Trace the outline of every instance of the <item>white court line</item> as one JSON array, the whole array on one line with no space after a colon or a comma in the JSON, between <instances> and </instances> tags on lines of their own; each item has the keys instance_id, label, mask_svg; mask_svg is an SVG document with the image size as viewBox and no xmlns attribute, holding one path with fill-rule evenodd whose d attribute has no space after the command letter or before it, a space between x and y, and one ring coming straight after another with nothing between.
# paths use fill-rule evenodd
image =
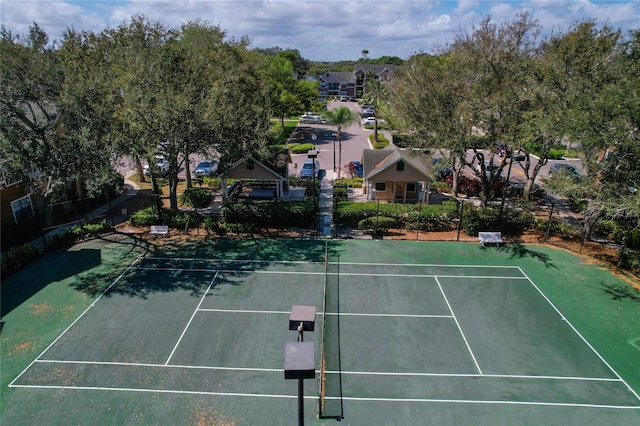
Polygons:
<instances>
[{"instance_id":1,"label":"white court line","mask_svg":"<svg viewBox=\"0 0 640 426\"><path fill-rule=\"evenodd\" d=\"M568 407L583 408L625 409L638 410L640 406L627 406L596 404L572 403L537 402L535 401L507 401L501 400L497 401L489 400L475 400L453 399L440 399L418 398L386 398L364 397L324 397L328 400L340 400L366 402L400 402L404 403L409 402L434 403L474 404L501 405L515 405L538 406Z\"/></svg>"},{"instance_id":2,"label":"white court line","mask_svg":"<svg viewBox=\"0 0 640 426\"><path fill-rule=\"evenodd\" d=\"M158 271L199 272L203 272L208 273L212 272L234 274L245 274L249 273L262 274L274 274L307 275L324 275L324 272L287 271L277 271L255 270L218 269L190 268L155 267L135 267L134 270Z\"/></svg>"},{"instance_id":3,"label":"white court line","mask_svg":"<svg viewBox=\"0 0 640 426\"><path fill-rule=\"evenodd\" d=\"M65 364L88 365L111 366L134 367L166 368L181 369L206 370L236 371L241 372L268 372L281 373L285 370L281 368L263 368L241 367L229 367L207 366L182 365L176 364L137 363L133 362L100 361L84 361L62 360L37 360L38 363Z\"/></svg>"},{"instance_id":4,"label":"white court line","mask_svg":"<svg viewBox=\"0 0 640 426\"><path fill-rule=\"evenodd\" d=\"M409 402L432 403L475 404L500 405L554 406L561 407L588 408L617 409L624 409L639 410L640 406L625 406L596 404L564 403L521 401L464 400L460 399L439 399L417 398L382 398L360 397L324 397L328 400L341 400L363 402L397 402L404 403ZM298 395L266 394L240 393L197 391L171 390L165 389L150 389L96 387L39 385L14 385L13 387L20 388L43 389L77 390L104 391L113 391L143 393L156 393L173 394L245 397L280 399L297 399ZM309 400L317 400L319 396L311 395L307 395L302 398Z\"/></svg>"},{"instance_id":5,"label":"white court line","mask_svg":"<svg viewBox=\"0 0 640 426\"><path fill-rule=\"evenodd\" d=\"M381 266L422 267L431 267L454 268L458 269L465 268L483 268L508 269L521 269L517 266L493 265L453 265L431 264L409 264L387 263L371 263L363 262L365 263L345 262L328 262L331 264L348 265L352 265L359 266L357 265L370 266Z\"/></svg>"},{"instance_id":6,"label":"white court line","mask_svg":"<svg viewBox=\"0 0 640 426\"><path fill-rule=\"evenodd\" d=\"M342 312L338 313L327 312L326 316L352 316L375 317L392 317L423 318L455 318L450 315L439 315L417 314L394 314L372 313L346 313ZM205 312L239 313L264 314L290 314L290 311L279 311L257 310L224 309L208 308L202 308L198 311ZM316 316L322 316L322 312L316 312Z\"/></svg>"},{"instance_id":7,"label":"white court line","mask_svg":"<svg viewBox=\"0 0 640 426\"><path fill-rule=\"evenodd\" d=\"M348 276L363 276L386 277L411 278L445 278L468 279L488 279L495 280L499 279L516 280L527 280L527 277L515 276L477 276L469 275L461 276L463 275L421 274L393 274L371 273L356 273L341 272L337 273L330 273L327 275Z\"/></svg>"},{"instance_id":8,"label":"white court line","mask_svg":"<svg viewBox=\"0 0 640 426\"><path fill-rule=\"evenodd\" d=\"M435 279L443 297L452 315L461 335L479 373L482 375L482 371L467 340L457 319L447 298L437 277Z\"/></svg>"},{"instance_id":9,"label":"white court line","mask_svg":"<svg viewBox=\"0 0 640 426\"><path fill-rule=\"evenodd\" d=\"M490 378L513 379L540 379L566 381L585 381L622 383L622 380L615 378L586 377L558 376L519 375L491 374L475 374L453 373L423 373L417 372L413 373L409 372L402 373L398 372L379 372L357 371L344 371L330 370L325 372L328 374L384 376L415 377L425 377L478 378Z\"/></svg>"},{"instance_id":10,"label":"white court line","mask_svg":"<svg viewBox=\"0 0 640 426\"><path fill-rule=\"evenodd\" d=\"M74 320L56 339L52 342L18 375L9 385L9 387L25 373L37 360L41 357L65 334L93 307L94 307L96 302L99 300L114 287L119 280L142 258L139 257L133 261L108 287Z\"/></svg>"},{"instance_id":11,"label":"white court line","mask_svg":"<svg viewBox=\"0 0 640 426\"><path fill-rule=\"evenodd\" d=\"M178 347L181 341L199 309L207 295L218 275L218 271L216 273L210 282L208 287L206 291L205 291L191 317L183 330L183 331L176 343L167 360L165 365L169 363L171 359Z\"/></svg>"},{"instance_id":12,"label":"white court line","mask_svg":"<svg viewBox=\"0 0 640 426\"><path fill-rule=\"evenodd\" d=\"M146 257L142 260L178 261L199 261L216 262L239 263L243 263L248 264L252 263L273 264L325 264L321 261L301 261L271 260L257 260L237 259L207 258L194 258L172 257Z\"/></svg>"},{"instance_id":13,"label":"white court line","mask_svg":"<svg viewBox=\"0 0 640 426\"><path fill-rule=\"evenodd\" d=\"M271 398L290 399L297 399L299 395L265 394L241 393L221 392L199 391L170 390L166 389L131 388L84 386L44 385L16 385L12 387L21 388L44 389L79 390L88 390L132 392L139 393L158 393L173 394L196 395L224 396L243 397ZM319 396L307 396L303 399L317 400Z\"/></svg>"},{"instance_id":14,"label":"white court line","mask_svg":"<svg viewBox=\"0 0 640 426\"><path fill-rule=\"evenodd\" d=\"M527 275L524 271L521 270L522 273L533 286L539 293L560 316L562 320L566 322L569 326L580 338L594 353L625 385L630 392L640 401L640 396L634 390L613 368L597 351L584 337L566 318L560 311L542 291L538 287Z\"/></svg>"},{"instance_id":15,"label":"white court line","mask_svg":"<svg viewBox=\"0 0 640 426\"><path fill-rule=\"evenodd\" d=\"M619 378L582 377L566 376L513 375L495 374L451 373L396 372L347 371L327 370L326 374L358 375L367 376L427 377L476 378L530 379L540 379L566 381L583 381L623 383ZM176 369L197 370L203 370L249 372L264 372L283 373L283 368L226 367L218 366L205 366L170 364L144 363L128 362L106 361L94 361L39 359L36 363L87 365L131 367L168 368ZM321 372L316 369L316 373Z\"/></svg>"}]
</instances>

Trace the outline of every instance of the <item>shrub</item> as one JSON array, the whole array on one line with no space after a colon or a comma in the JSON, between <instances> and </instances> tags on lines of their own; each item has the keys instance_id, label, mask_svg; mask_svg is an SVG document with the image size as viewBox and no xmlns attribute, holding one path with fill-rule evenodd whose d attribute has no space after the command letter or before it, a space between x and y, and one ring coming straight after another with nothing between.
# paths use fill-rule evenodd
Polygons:
<instances>
[{"instance_id":1,"label":"shrub","mask_svg":"<svg viewBox=\"0 0 640 426\"><path fill-rule=\"evenodd\" d=\"M493 207L488 207L484 209L471 205L465 208L462 220L462 226L467 234L475 236L478 232L490 230L500 230L508 234L516 235L533 226L537 223L535 217L532 212L518 209L504 209L501 220L500 219L500 212L499 208Z\"/></svg>"},{"instance_id":2,"label":"shrub","mask_svg":"<svg viewBox=\"0 0 640 426\"><path fill-rule=\"evenodd\" d=\"M378 140L375 142L373 142L373 136L372 134L369 138L370 142L372 143L373 149L382 149L389 145L390 142L386 139L382 133L378 133Z\"/></svg>"},{"instance_id":3,"label":"shrub","mask_svg":"<svg viewBox=\"0 0 640 426\"><path fill-rule=\"evenodd\" d=\"M203 218L203 221L207 230L208 231L219 232L221 229L221 220L219 216L217 215L208 215Z\"/></svg>"},{"instance_id":4,"label":"shrub","mask_svg":"<svg viewBox=\"0 0 640 426\"><path fill-rule=\"evenodd\" d=\"M204 177L203 178L203 183L212 190L215 191L219 191L221 188L221 180L222 179L206 176Z\"/></svg>"},{"instance_id":5,"label":"shrub","mask_svg":"<svg viewBox=\"0 0 640 426\"><path fill-rule=\"evenodd\" d=\"M30 244L25 244L10 249L1 255L1 274L5 277L20 269L39 256L43 253L43 249L35 248Z\"/></svg>"},{"instance_id":6,"label":"shrub","mask_svg":"<svg viewBox=\"0 0 640 426\"><path fill-rule=\"evenodd\" d=\"M194 227L198 225L202 220L202 216L195 211L186 211L166 209L163 212L163 220L164 224L172 228L184 229L189 226Z\"/></svg>"},{"instance_id":7,"label":"shrub","mask_svg":"<svg viewBox=\"0 0 640 426\"><path fill-rule=\"evenodd\" d=\"M130 225L138 227L144 227L159 224L160 219L156 206L150 206L150 207L140 210L133 214L130 219Z\"/></svg>"},{"instance_id":8,"label":"shrub","mask_svg":"<svg viewBox=\"0 0 640 426\"><path fill-rule=\"evenodd\" d=\"M621 253L620 260L620 266L625 269L636 275L640 274L640 252L625 250Z\"/></svg>"},{"instance_id":9,"label":"shrub","mask_svg":"<svg viewBox=\"0 0 640 426\"><path fill-rule=\"evenodd\" d=\"M222 215L224 219L225 226L229 224L253 223L256 228L275 226L289 226L293 224L303 227L311 226L313 221L313 199L308 199L304 201L258 201L230 204L223 207Z\"/></svg>"},{"instance_id":10,"label":"shrub","mask_svg":"<svg viewBox=\"0 0 640 426\"><path fill-rule=\"evenodd\" d=\"M314 145L311 143L306 143L291 147L290 146L291 153L294 154L299 154L306 153L310 150L314 149Z\"/></svg>"},{"instance_id":11,"label":"shrub","mask_svg":"<svg viewBox=\"0 0 640 426\"><path fill-rule=\"evenodd\" d=\"M210 204L211 200L211 191L205 188L187 188L179 197L179 202L184 205L189 206L196 208L202 208L206 207Z\"/></svg>"},{"instance_id":12,"label":"shrub","mask_svg":"<svg viewBox=\"0 0 640 426\"><path fill-rule=\"evenodd\" d=\"M434 193L450 193L452 188L451 183L447 181L435 181L431 183L430 188Z\"/></svg>"},{"instance_id":13,"label":"shrub","mask_svg":"<svg viewBox=\"0 0 640 426\"><path fill-rule=\"evenodd\" d=\"M548 154L548 158L550 159L559 160L557 159L562 159L565 153L565 150L563 149L551 149Z\"/></svg>"},{"instance_id":14,"label":"shrub","mask_svg":"<svg viewBox=\"0 0 640 426\"><path fill-rule=\"evenodd\" d=\"M363 182L363 178L355 177L353 178L344 178L336 179L334 182L334 186L344 185L350 188L362 188Z\"/></svg>"},{"instance_id":15,"label":"shrub","mask_svg":"<svg viewBox=\"0 0 640 426\"><path fill-rule=\"evenodd\" d=\"M364 231L372 231L376 235L381 235L387 232L388 229L397 227L397 221L393 218L382 216L376 216L364 219L358 222L358 229Z\"/></svg>"}]
</instances>

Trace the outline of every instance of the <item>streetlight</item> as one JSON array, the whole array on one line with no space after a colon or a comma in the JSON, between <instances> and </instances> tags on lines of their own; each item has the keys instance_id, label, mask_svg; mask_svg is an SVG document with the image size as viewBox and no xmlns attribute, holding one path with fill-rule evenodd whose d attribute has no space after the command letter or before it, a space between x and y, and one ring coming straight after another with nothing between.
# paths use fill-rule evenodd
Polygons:
<instances>
[{"instance_id":1,"label":"streetlight","mask_svg":"<svg viewBox=\"0 0 640 426\"><path fill-rule=\"evenodd\" d=\"M284 373L285 379L293 379L298 380L298 426L304 425L304 403L303 380L315 378L315 347L313 342L303 342L303 331L314 331L315 323L316 310L315 306L293 305L291 311L289 322L289 330L298 330L298 336L297 342L287 342L285 345L285 363Z\"/></svg>"}]
</instances>

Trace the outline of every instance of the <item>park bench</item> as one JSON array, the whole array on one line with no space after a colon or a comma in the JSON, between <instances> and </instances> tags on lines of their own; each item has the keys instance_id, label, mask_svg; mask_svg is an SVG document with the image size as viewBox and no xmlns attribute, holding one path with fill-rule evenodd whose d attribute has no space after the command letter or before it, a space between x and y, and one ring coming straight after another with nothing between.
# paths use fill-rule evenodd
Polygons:
<instances>
[{"instance_id":1,"label":"park bench","mask_svg":"<svg viewBox=\"0 0 640 426\"><path fill-rule=\"evenodd\" d=\"M150 228L150 234L155 235L160 235L167 236L168 234L168 226L164 225L151 225Z\"/></svg>"},{"instance_id":2,"label":"park bench","mask_svg":"<svg viewBox=\"0 0 640 426\"><path fill-rule=\"evenodd\" d=\"M499 248L499 244L503 242L501 234L501 232L492 231L490 232L486 231L484 232L479 232L478 235L479 240L480 244L484 247L486 242L487 243L495 243Z\"/></svg>"}]
</instances>

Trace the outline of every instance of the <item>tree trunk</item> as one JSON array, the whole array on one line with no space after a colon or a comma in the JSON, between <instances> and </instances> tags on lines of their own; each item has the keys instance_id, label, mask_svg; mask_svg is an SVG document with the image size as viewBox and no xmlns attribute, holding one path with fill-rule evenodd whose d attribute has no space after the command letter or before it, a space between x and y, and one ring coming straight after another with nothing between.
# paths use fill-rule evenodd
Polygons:
<instances>
[{"instance_id":1,"label":"tree trunk","mask_svg":"<svg viewBox=\"0 0 640 426\"><path fill-rule=\"evenodd\" d=\"M170 174L169 184L170 190L170 207L173 211L178 209L177 194L178 179L178 175L177 171L172 171Z\"/></svg>"},{"instance_id":2,"label":"tree trunk","mask_svg":"<svg viewBox=\"0 0 640 426\"><path fill-rule=\"evenodd\" d=\"M77 197L81 200L85 198L85 194L84 187L82 179L78 177L78 178L75 179L76 193Z\"/></svg>"},{"instance_id":3,"label":"tree trunk","mask_svg":"<svg viewBox=\"0 0 640 426\"><path fill-rule=\"evenodd\" d=\"M534 183L534 179L532 178L528 178L525 183L525 184L523 192L523 199L528 200L529 200L530 196Z\"/></svg>"},{"instance_id":4,"label":"tree trunk","mask_svg":"<svg viewBox=\"0 0 640 426\"><path fill-rule=\"evenodd\" d=\"M146 178L144 174L143 166L140 158L138 157L137 157L133 159L139 179L140 182L142 183L146 182Z\"/></svg>"},{"instance_id":5,"label":"tree trunk","mask_svg":"<svg viewBox=\"0 0 640 426\"><path fill-rule=\"evenodd\" d=\"M189 155L185 153L185 158L184 162L185 166L185 171L186 187L188 188L192 188L192 181L191 177L190 166Z\"/></svg>"}]
</instances>

